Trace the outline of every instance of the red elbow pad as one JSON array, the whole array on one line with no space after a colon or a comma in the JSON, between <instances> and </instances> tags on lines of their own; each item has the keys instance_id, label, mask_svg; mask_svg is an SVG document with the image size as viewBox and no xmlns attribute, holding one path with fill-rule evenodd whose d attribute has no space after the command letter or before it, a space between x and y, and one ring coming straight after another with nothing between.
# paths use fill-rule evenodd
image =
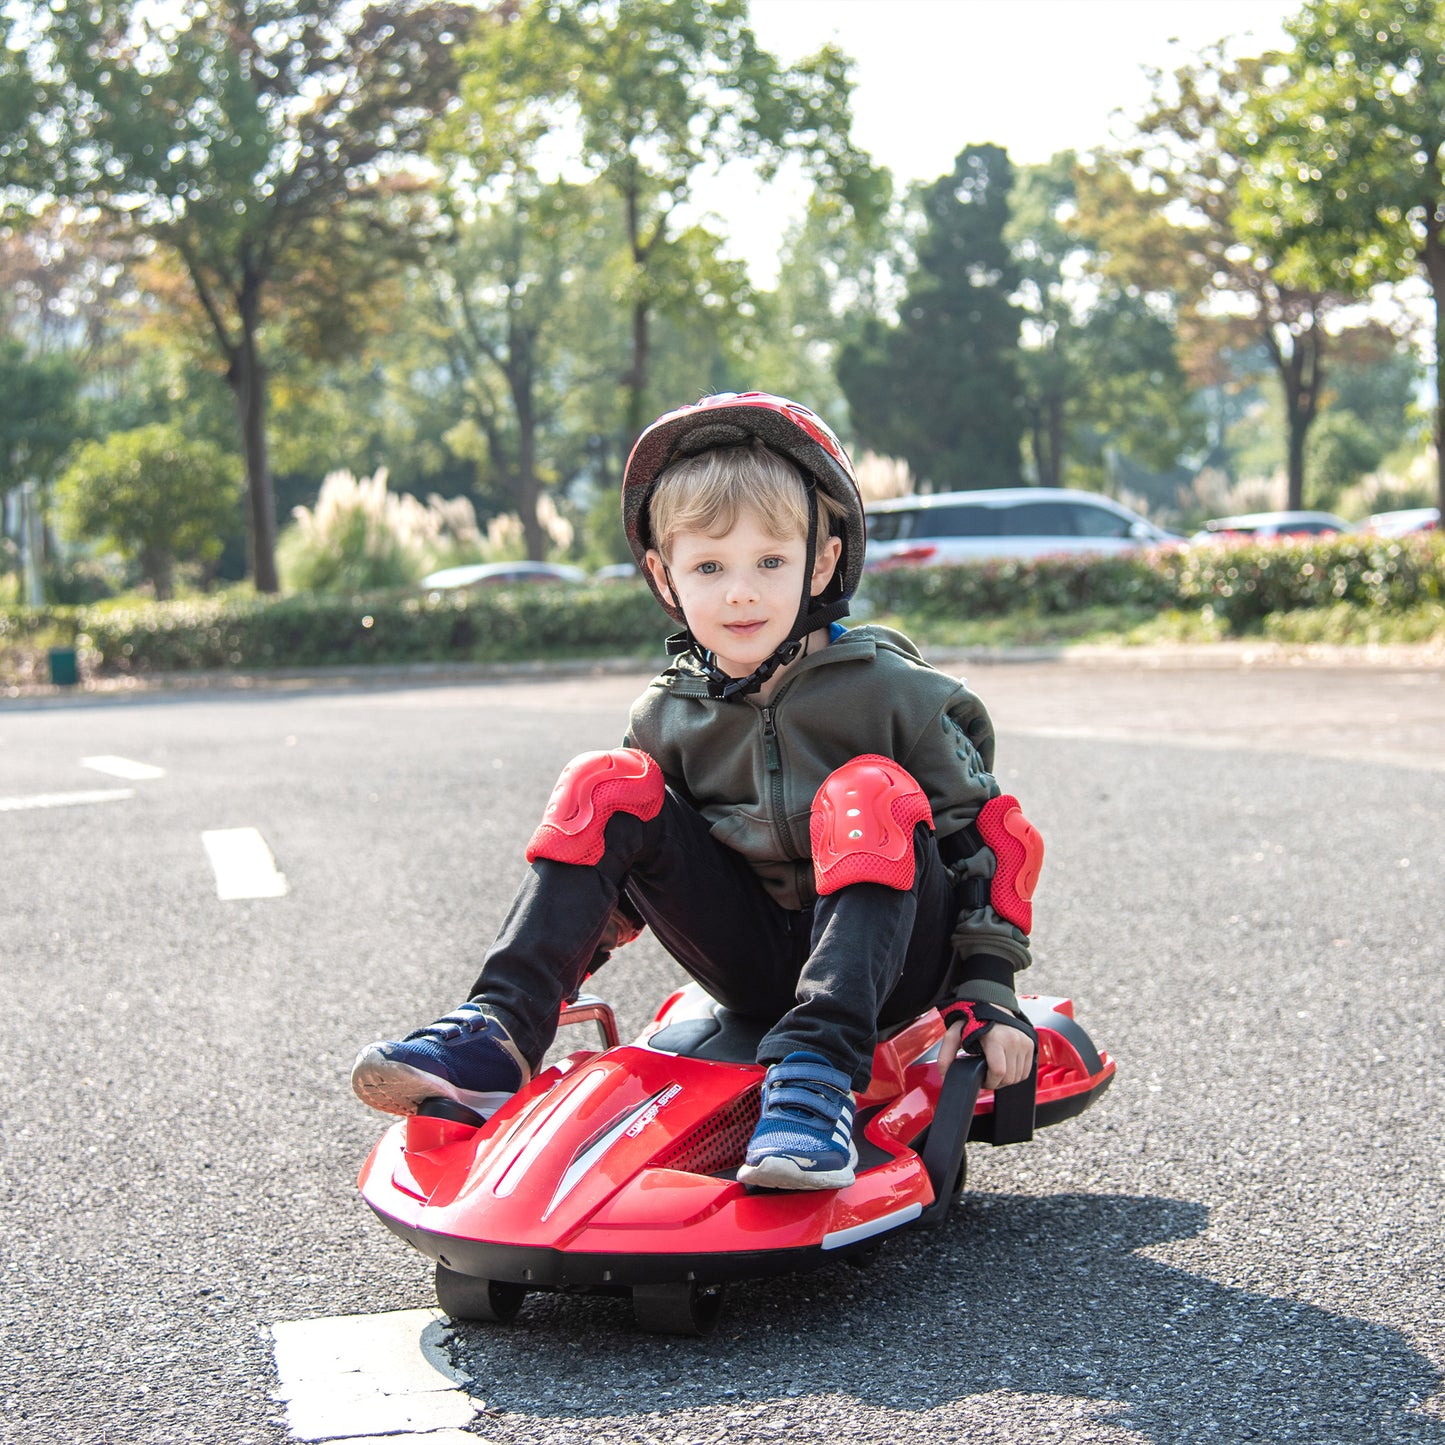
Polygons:
<instances>
[{"instance_id":1,"label":"red elbow pad","mask_svg":"<svg viewBox=\"0 0 1445 1445\"><path fill-rule=\"evenodd\" d=\"M1003 795L987 801L976 819L976 826L982 839L995 855L996 867L991 883L991 905L1000 916L1028 934L1032 926L1032 899L1043 861L1044 845L1040 834L1024 816L1017 799L1010 795Z\"/></svg>"},{"instance_id":2,"label":"red elbow pad","mask_svg":"<svg viewBox=\"0 0 1445 1445\"><path fill-rule=\"evenodd\" d=\"M528 863L544 858L567 863L593 865L600 861L605 850L604 826L614 813L624 810L646 821L656 816L663 804L665 785L660 767L649 755L633 748L581 754L566 765L555 786L541 822L525 850Z\"/></svg>"},{"instance_id":3,"label":"red elbow pad","mask_svg":"<svg viewBox=\"0 0 1445 1445\"><path fill-rule=\"evenodd\" d=\"M857 882L876 882L905 891L913 886L915 868L913 845L914 828L923 821L934 827L929 800L912 776L895 761L876 755L864 755L850 760L827 777L813 800L810 835L818 894L825 895Z\"/></svg>"}]
</instances>

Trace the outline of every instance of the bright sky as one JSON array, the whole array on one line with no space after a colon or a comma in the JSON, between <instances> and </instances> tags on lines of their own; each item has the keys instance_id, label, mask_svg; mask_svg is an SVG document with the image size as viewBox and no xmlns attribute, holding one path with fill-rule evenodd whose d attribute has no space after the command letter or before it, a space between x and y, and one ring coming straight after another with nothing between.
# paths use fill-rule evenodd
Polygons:
<instances>
[{"instance_id":1,"label":"bright sky","mask_svg":"<svg viewBox=\"0 0 1445 1445\"><path fill-rule=\"evenodd\" d=\"M1084 150L1111 140L1111 112L1139 113L1147 99L1146 64L1168 69L1225 36L1237 37L1241 49L1259 50L1283 43L1282 20L1300 8L1299 0L751 0L752 24L761 44L789 63L834 40L855 60L854 132L857 142L901 181L934 179L950 170L955 156L969 143L997 142L1017 163L1038 163L1061 149ZM778 244L798 209L797 191L759 192L755 181L723 177L704 202L719 215L760 285L772 283Z\"/></svg>"}]
</instances>

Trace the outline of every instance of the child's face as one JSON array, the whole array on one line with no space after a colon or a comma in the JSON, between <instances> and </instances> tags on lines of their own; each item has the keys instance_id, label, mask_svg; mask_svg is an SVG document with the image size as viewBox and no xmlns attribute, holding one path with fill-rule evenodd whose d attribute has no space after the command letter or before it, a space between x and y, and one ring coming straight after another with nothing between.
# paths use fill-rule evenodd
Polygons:
<instances>
[{"instance_id":1,"label":"child's face","mask_svg":"<svg viewBox=\"0 0 1445 1445\"><path fill-rule=\"evenodd\" d=\"M659 552L648 552L647 564L658 589L679 604L698 643L716 654L718 665L728 676L746 677L783 642L795 622L802 593L807 559L806 536L780 539L770 534L756 514L744 511L730 532L719 538L693 531L675 535L666 572ZM810 593L815 596L829 583L842 548L838 537L829 537L811 570Z\"/></svg>"}]
</instances>

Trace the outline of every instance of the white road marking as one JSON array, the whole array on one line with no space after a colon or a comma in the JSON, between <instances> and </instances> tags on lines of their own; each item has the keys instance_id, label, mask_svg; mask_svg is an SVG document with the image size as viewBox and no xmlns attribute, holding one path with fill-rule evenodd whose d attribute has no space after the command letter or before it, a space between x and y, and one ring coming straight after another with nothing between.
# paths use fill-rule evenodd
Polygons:
<instances>
[{"instance_id":1,"label":"white road marking","mask_svg":"<svg viewBox=\"0 0 1445 1445\"><path fill-rule=\"evenodd\" d=\"M0 812L5 812L81 805L129 799L135 796L134 789L113 789L0 798Z\"/></svg>"},{"instance_id":2,"label":"white road marking","mask_svg":"<svg viewBox=\"0 0 1445 1445\"><path fill-rule=\"evenodd\" d=\"M80 759L82 765L105 774L130 780L151 780L165 776L164 770L155 766L112 755L100 755Z\"/></svg>"},{"instance_id":3,"label":"white road marking","mask_svg":"<svg viewBox=\"0 0 1445 1445\"><path fill-rule=\"evenodd\" d=\"M202 840L215 874L218 898L226 901L255 898L282 897L290 891L285 876L277 870L274 858L262 835L254 828L203 831Z\"/></svg>"},{"instance_id":4,"label":"white road marking","mask_svg":"<svg viewBox=\"0 0 1445 1445\"><path fill-rule=\"evenodd\" d=\"M276 1324L271 1328L279 1386L273 1397L285 1404L287 1427L295 1440L347 1442L387 1437L389 1445L416 1439L418 1445L476 1445L477 1437L464 1429L482 1406L464 1391L470 1379L451 1365L445 1350L451 1328L437 1309L419 1309L364 1316L345 1316Z\"/></svg>"}]
</instances>

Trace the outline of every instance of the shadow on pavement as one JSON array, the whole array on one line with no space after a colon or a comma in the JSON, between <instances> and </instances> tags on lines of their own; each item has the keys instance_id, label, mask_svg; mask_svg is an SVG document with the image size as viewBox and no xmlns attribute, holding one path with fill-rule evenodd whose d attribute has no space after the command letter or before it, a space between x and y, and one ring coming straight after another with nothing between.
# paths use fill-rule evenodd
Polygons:
<instances>
[{"instance_id":1,"label":"shadow on pavement","mask_svg":"<svg viewBox=\"0 0 1445 1445\"><path fill-rule=\"evenodd\" d=\"M1141 1248L1200 1235L1209 1215L1203 1205L1169 1199L1079 1194L1050 1197L976 1196L938 1232L896 1240L869 1270L837 1264L811 1275L733 1286L717 1334L702 1341L643 1335L623 1300L534 1296L513 1328L459 1327L454 1350L490 1411L524 1427L528 1419L633 1436L669 1437L668 1420L688 1424L687 1439L727 1425L729 1438L743 1438L762 1405L773 1411L763 1439L808 1420L807 1434L843 1430L850 1412L881 1413L907 1433L990 1418L1012 1439L1009 1423L1037 1428L1041 1395L1090 1418L1101 1439L1310 1441L1445 1444L1440 1402L1420 1408L1441 1387L1442 1375L1399 1331L1290 1299L1232 1286L1140 1255Z\"/></svg>"}]
</instances>

